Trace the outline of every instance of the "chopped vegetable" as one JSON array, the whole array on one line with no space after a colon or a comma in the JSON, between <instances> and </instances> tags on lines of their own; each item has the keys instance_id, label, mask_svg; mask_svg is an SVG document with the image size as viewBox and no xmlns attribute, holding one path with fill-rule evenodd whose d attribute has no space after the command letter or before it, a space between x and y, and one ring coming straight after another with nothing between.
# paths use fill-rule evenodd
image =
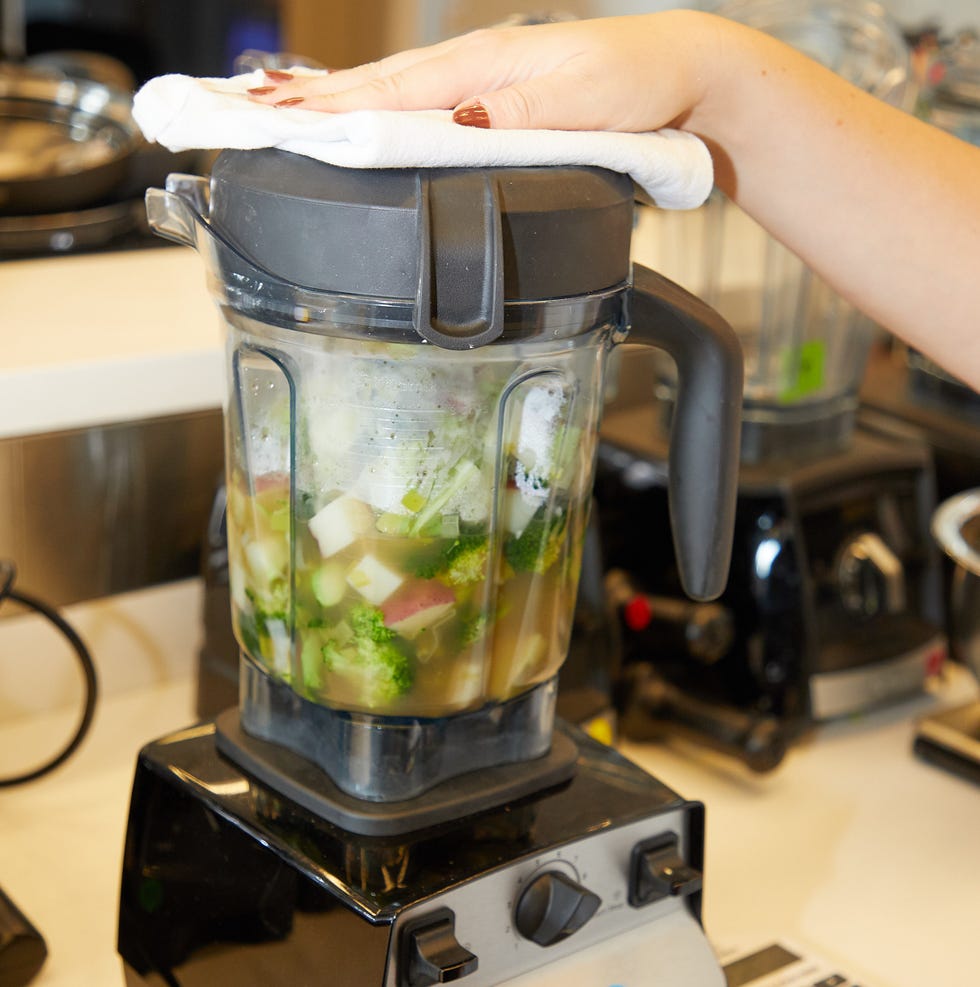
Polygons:
<instances>
[{"instance_id":1,"label":"chopped vegetable","mask_svg":"<svg viewBox=\"0 0 980 987\"><path fill-rule=\"evenodd\" d=\"M346 680L357 696L360 703L370 708L385 704L403 694L411 688L414 678L412 661L394 640L396 632L385 626L382 611L364 604L353 606L349 612L351 636L342 646L329 639L322 650L327 672Z\"/></svg>"},{"instance_id":2,"label":"chopped vegetable","mask_svg":"<svg viewBox=\"0 0 980 987\"><path fill-rule=\"evenodd\" d=\"M388 628L407 639L412 640L425 630L433 626L452 612L456 602L455 591L439 582L426 580L415 580L402 586L396 593L385 602L382 608L385 623Z\"/></svg>"},{"instance_id":3,"label":"chopped vegetable","mask_svg":"<svg viewBox=\"0 0 980 987\"><path fill-rule=\"evenodd\" d=\"M331 501L309 520L309 529L315 538L324 557L329 557L336 554L351 544L374 525L374 517L369 506L356 498L347 495L343 495Z\"/></svg>"},{"instance_id":4,"label":"chopped vegetable","mask_svg":"<svg viewBox=\"0 0 980 987\"><path fill-rule=\"evenodd\" d=\"M347 583L370 603L378 605L388 598L403 583L403 576L387 567L372 555L366 555L347 573Z\"/></svg>"},{"instance_id":5,"label":"chopped vegetable","mask_svg":"<svg viewBox=\"0 0 980 987\"><path fill-rule=\"evenodd\" d=\"M327 561L314 570L310 578L311 589L318 603L323 607L332 607L340 602L346 591L346 576L343 565L333 561Z\"/></svg>"},{"instance_id":6,"label":"chopped vegetable","mask_svg":"<svg viewBox=\"0 0 980 987\"><path fill-rule=\"evenodd\" d=\"M504 545L504 557L516 572L531 572L541 574L547 571L559 557L567 528L567 510L556 508L551 515L543 506L527 525L520 536L507 539Z\"/></svg>"},{"instance_id":7,"label":"chopped vegetable","mask_svg":"<svg viewBox=\"0 0 980 987\"><path fill-rule=\"evenodd\" d=\"M272 407L265 387L243 389L243 420L231 423L228 498L229 568L236 634L248 653L313 701L339 708L411 716L448 716L479 702L502 700L558 669L565 652L580 527L589 492L584 486L592 448L581 439L593 399L578 385L594 357L575 348L556 347L554 368L540 375L526 354L503 347L478 361L465 354L439 353L436 360L421 346L331 336L327 346L313 336L297 343L291 391L278 387Z\"/></svg>"}]
</instances>

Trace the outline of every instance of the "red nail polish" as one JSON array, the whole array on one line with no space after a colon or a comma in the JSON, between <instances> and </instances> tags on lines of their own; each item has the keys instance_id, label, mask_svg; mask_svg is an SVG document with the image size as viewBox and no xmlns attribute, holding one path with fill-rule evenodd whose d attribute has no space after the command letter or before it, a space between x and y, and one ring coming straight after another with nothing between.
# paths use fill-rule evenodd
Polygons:
<instances>
[{"instance_id":1,"label":"red nail polish","mask_svg":"<svg viewBox=\"0 0 980 987\"><path fill-rule=\"evenodd\" d=\"M285 71L272 69L263 69L265 76L272 81L281 82L291 81L294 77L291 73Z\"/></svg>"},{"instance_id":2,"label":"red nail polish","mask_svg":"<svg viewBox=\"0 0 980 987\"><path fill-rule=\"evenodd\" d=\"M482 104L475 103L464 107L457 108L454 112L452 118L457 125L476 127L482 129L490 129L491 125L488 112Z\"/></svg>"},{"instance_id":3,"label":"red nail polish","mask_svg":"<svg viewBox=\"0 0 980 987\"><path fill-rule=\"evenodd\" d=\"M276 91L277 87L275 86L260 86L262 87L251 88L247 90L247 93L251 95L264 95Z\"/></svg>"},{"instance_id":4,"label":"red nail polish","mask_svg":"<svg viewBox=\"0 0 980 987\"><path fill-rule=\"evenodd\" d=\"M287 108L304 102L304 97L296 96L281 100L273 104L275 108Z\"/></svg>"}]
</instances>

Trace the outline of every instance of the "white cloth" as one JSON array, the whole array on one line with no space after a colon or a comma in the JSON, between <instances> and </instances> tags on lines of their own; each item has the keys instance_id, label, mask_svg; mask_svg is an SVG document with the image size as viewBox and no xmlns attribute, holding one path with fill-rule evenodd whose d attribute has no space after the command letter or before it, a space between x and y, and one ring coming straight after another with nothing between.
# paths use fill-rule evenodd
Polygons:
<instances>
[{"instance_id":1,"label":"white cloth","mask_svg":"<svg viewBox=\"0 0 980 987\"><path fill-rule=\"evenodd\" d=\"M165 75L149 80L134 97L134 116L146 138L173 150L230 148L247 149L274 147L340 166L358 168L515 166L536 165L593 165L628 174L646 195L661 208L684 209L700 206L711 191L713 180L712 160L704 144L694 135L670 129L640 134L538 130L500 130L465 127L452 123L450 111L359 111L328 115L298 107L278 108L248 100L245 91L266 82L261 71L225 79L196 78L180 75Z\"/></svg>"}]
</instances>

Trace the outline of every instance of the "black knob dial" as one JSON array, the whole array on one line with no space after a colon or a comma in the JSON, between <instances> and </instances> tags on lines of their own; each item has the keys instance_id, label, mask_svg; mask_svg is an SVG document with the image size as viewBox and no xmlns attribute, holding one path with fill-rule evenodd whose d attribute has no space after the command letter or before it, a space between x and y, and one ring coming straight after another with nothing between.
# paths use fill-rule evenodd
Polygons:
<instances>
[{"instance_id":1,"label":"black knob dial","mask_svg":"<svg viewBox=\"0 0 980 987\"><path fill-rule=\"evenodd\" d=\"M547 871L534 878L521 894L515 913L515 924L518 931L523 937L543 946L550 946L563 940L577 931L591 919L602 902L599 897L563 873L556 871Z\"/></svg>"}]
</instances>

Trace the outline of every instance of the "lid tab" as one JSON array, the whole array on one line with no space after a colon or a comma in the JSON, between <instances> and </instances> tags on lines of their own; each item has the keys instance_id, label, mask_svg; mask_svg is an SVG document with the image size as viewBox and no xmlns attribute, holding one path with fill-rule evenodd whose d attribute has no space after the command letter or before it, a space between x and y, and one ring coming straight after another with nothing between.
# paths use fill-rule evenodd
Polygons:
<instances>
[{"instance_id":1,"label":"lid tab","mask_svg":"<svg viewBox=\"0 0 980 987\"><path fill-rule=\"evenodd\" d=\"M499 190L491 172L464 170L447 170L417 174L417 216L419 239L419 273L413 320L416 331L427 341L444 348L459 350L486 345L499 337L504 326L504 277L503 236Z\"/></svg>"}]
</instances>

